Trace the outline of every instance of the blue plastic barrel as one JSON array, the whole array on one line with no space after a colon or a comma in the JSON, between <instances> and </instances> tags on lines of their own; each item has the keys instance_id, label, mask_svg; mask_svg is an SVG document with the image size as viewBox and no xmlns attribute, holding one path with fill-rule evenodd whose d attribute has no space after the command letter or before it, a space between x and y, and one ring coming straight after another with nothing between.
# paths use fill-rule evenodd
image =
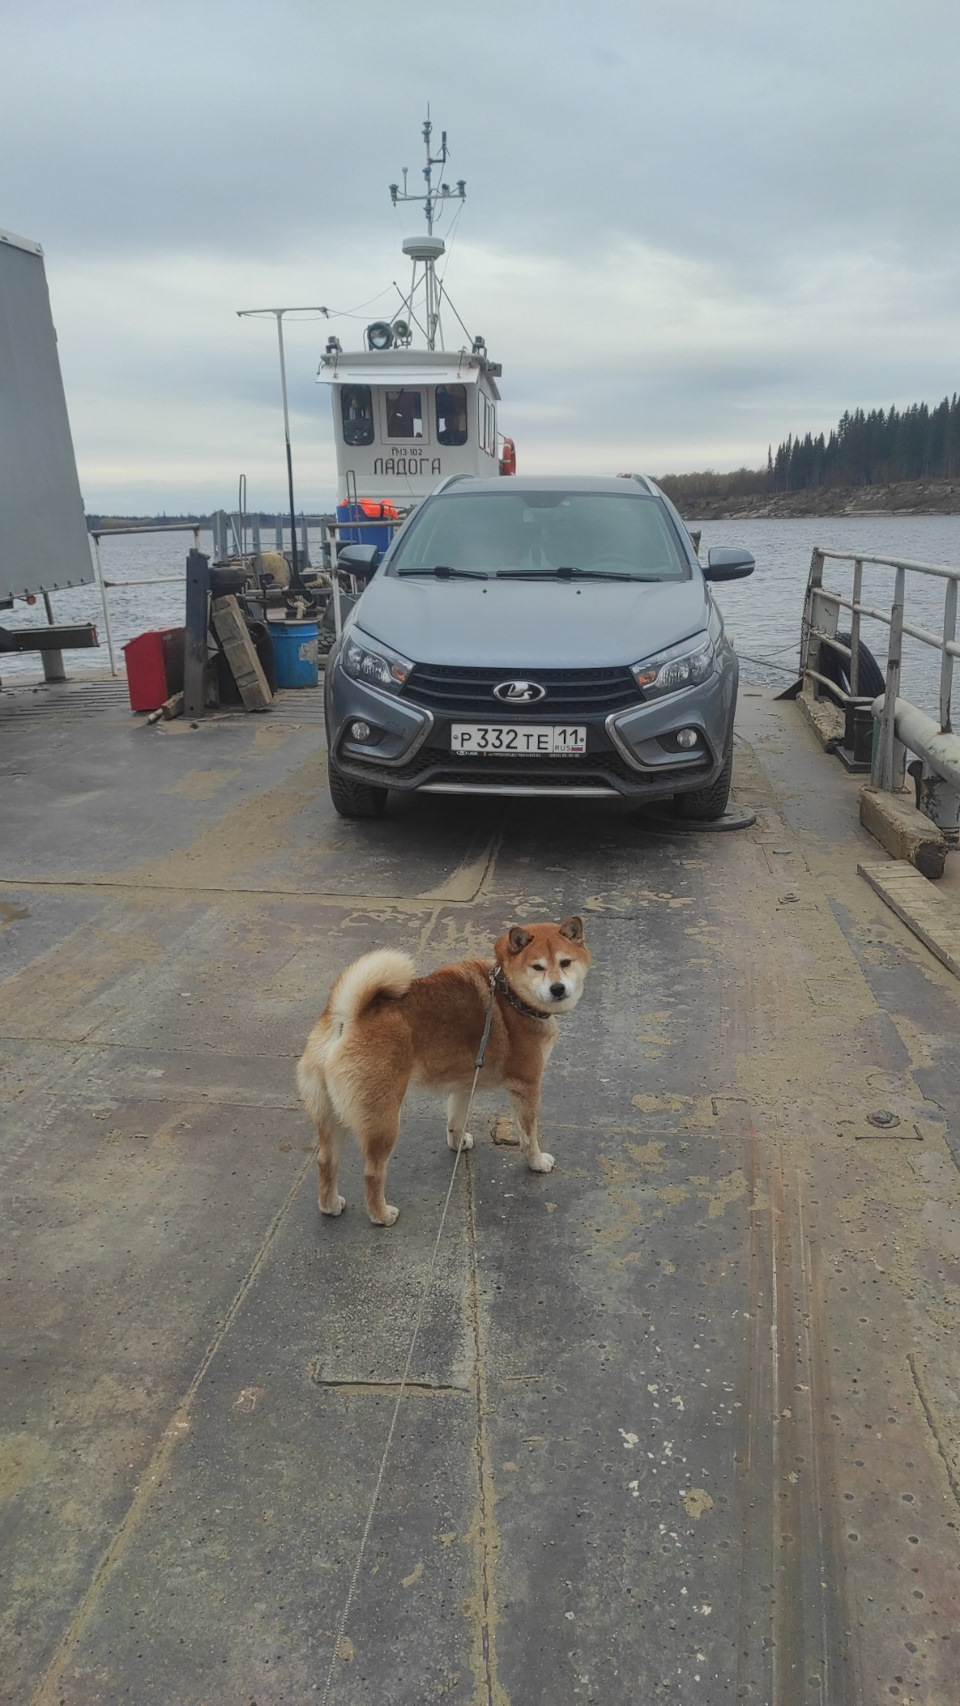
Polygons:
<instances>
[{"instance_id":1,"label":"blue plastic barrel","mask_svg":"<svg viewBox=\"0 0 960 1706\"><path fill-rule=\"evenodd\" d=\"M276 665L277 688L304 688L318 686L318 631L316 622L298 621L270 622L269 631L273 641Z\"/></svg>"}]
</instances>

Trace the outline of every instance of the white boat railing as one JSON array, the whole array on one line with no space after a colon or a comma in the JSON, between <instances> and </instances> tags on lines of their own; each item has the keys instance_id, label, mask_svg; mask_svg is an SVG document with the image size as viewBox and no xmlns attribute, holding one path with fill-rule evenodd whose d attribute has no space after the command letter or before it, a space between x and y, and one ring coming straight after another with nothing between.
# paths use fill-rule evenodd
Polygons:
<instances>
[{"instance_id":1,"label":"white boat railing","mask_svg":"<svg viewBox=\"0 0 960 1706\"><path fill-rule=\"evenodd\" d=\"M846 705L870 705L875 725L871 769L871 787L894 792L904 784L907 750L917 753L923 767L916 779L918 803L954 846L960 838L960 738L953 731L951 714L954 662L960 655L957 639L957 608L960 567L815 548L812 554L804 610L800 663L804 686L811 682L814 698L824 686L832 698ZM905 635L940 653L939 723L901 696L903 639ZM865 619L881 623L889 629L884 693L875 697L860 692L861 622ZM939 635L905 616L908 574L944 582L943 620ZM865 565L895 570L893 596L886 611L863 600L863 581ZM825 645L848 660L849 692L821 672L821 647ZM853 563L853 583L851 596L823 584L826 560ZM837 638L840 611L850 611L850 645Z\"/></svg>"},{"instance_id":2,"label":"white boat railing","mask_svg":"<svg viewBox=\"0 0 960 1706\"><path fill-rule=\"evenodd\" d=\"M90 536L94 543L94 555L97 581L100 590L112 677L118 675L107 593L112 588L174 583L185 584L185 574L161 576L128 580L105 579L100 554L100 540L107 537L144 534L192 532L194 536L194 547L199 550L200 524L150 524L125 527L110 526L90 530Z\"/></svg>"}]
</instances>

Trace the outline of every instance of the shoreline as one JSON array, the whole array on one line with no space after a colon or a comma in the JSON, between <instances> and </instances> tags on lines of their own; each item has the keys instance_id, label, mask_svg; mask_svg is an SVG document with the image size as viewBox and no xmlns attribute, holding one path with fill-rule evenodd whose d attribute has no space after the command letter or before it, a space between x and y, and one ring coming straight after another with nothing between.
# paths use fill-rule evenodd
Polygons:
<instances>
[{"instance_id":1,"label":"shoreline","mask_svg":"<svg viewBox=\"0 0 960 1706\"><path fill-rule=\"evenodd\" d=\"M811 488L793 492L748 494L726 497L719 496L695 500L684 506L685 519L691 522L748 519L831 518L855 516L896 515L960 515L960 482L954 481L913 481L865 487Z\"/></svg>"}]
</instances>

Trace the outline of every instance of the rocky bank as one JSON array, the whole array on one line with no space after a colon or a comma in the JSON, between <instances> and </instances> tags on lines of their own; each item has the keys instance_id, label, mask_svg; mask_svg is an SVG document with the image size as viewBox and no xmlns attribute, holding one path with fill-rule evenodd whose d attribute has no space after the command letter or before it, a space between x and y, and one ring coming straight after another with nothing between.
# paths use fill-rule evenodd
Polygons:
<instances>
[{"instance_id":1,"label":"rocky bank","mask_svg":"<svg viewBox=\"0 0 960 1706\"><path fill-rule=\"evenodd\" d=\"M960 515L960 482L914 481L885 485L839 488L809 488L794 492L770 493L686 500L683 508L689 522L727 519L856 516L882 514L911 515Z\"/></svg>"}]
</instances>

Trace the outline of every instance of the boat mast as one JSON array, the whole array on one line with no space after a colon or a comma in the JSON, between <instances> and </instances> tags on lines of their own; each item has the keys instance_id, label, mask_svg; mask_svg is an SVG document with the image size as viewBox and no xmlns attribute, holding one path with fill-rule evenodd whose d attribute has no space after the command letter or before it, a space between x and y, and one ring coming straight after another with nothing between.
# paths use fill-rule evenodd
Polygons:
<instances>
[{"instance_id":1,"label":"boat mast","mask_svg":"<svg viewBox=\"0 0 960 1706\"><path fill-rule=\"evenodd\" d=\"M411 315L414 295L417 285L418 267L422 266L425 300L427 348L434 351L439 335L439 348L443 348L442 328L440 324L440 287L436 276L435 263L445 251L444 239L434 235L434 222L441 204L449 200L463 201L465 197L465 180L458 180L455 189L443 182L434 188L432 177L434 167L444 168L448 157L447 132L442 131L440 150L437 156L431 154L432 126L428 110L422 133L426 151L426 164L423 171L426 187L425 195L408 195L405 168L403 192L396 183L389 186L393 204L416 202L423 204L427 226L426 236L408 238L403 241L402 250L413 260L413 274L408 302Z\"/></svg>"}]
</instances>

